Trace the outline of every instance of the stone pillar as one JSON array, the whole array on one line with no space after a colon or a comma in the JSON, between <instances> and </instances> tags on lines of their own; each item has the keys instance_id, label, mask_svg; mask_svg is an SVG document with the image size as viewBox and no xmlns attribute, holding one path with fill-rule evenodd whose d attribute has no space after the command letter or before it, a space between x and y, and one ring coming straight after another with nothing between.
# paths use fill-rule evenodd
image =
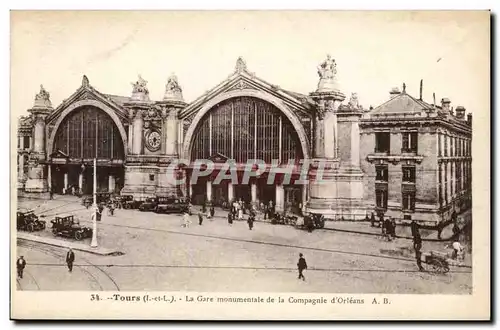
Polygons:
<instances>
[{"instance_id":1,"label":"stone pillar","mask_svg":"<svg viewBox=\"0 0 500 330\"><path fill-rule=\"evenodd\" d=\"M108 180L108 190L110 193L114 192L115 188L115 177L113 175L109 175Z\"/></svg>"},{"instance_id":2,"label":"stone pillar","mask_svg":"<svg viewBox=\"0 0 500 330\"><path fill-rule=\"evenodd\" d=\"M212 182L211 180L207 180L206 185L206 194L207 202L211 202L212 200Z\"/></svg>"},{"instance_id":3,"label":"stone pillar","mask_svg":"<svg viewBox=\"0 0 500 330\"><path fill-rule=\"evenodd\" d=\"M166 133L166 154L170 156L175 156L178 154L177 149L178 128L177 115L177 109L171 108L167 118Z\"/></svg>"},{"instance_id":4,"label":"stone pillar","mask_svg":"<svg viewBox=\"0 0 500 330\"><path fill-rule=\"evenodd\" d=\"M64 174L64 186L65 192L67 192L68 186L68 174L66 171Z\"/></svg>"},{"instance_id":5,"label":"stone pillar","mask_svg":"<svg viewBox=\"0 0 500 330\"><path fill-rule=\"evenodd\" d=\"M164 107L161 111L161 154L164 155L166 154L167 138L167 121L168 115L167 111Z\"/></svg>"},{"instance_id":6,"label":"stone pillar","mask_svg":"<svg viewBox=\"0 0 500 330\"><path fill-rule=\"evenodd\" d=\"M47 179L49 193L51 191L52 187L52 165L49 164L48 166L47 173Z\"/></svg>"},{"instance_id":7,"label":"stone pillar","mask_svg":"<svg viewBox=\"0 0 500 330\"><path fill-rule=\"evenodd\" d=\"M128 129L127 144L128 154L130 154L132 153L133 145L133 111L132 109L131 112L129 115L129 122Z\"/></svg>"},{"instance_id":8,"label":"stone pillar","mask_svg":"<svg viewBox=\"0 0 500 330\"><path fill-rule=\"evenodd\" d=\"M23 136L18 136L18 149L24 149L23 144Z\"/></svg>"},{"instance_id":9,"label":"stone pillar","mask_svg":"<svg viewBox=\"0 0 500 330\"><path fill-rule=\"evenodd\" d=\"M302 203L303 209L307 202L307 194L308 186L309 185L306 184L302 185Z\"/></svg>"},{"instance_id":10,"label":"stone pillar","mask_svg":"<svg viewBox=\"0 0 500 330\"><path fill-rule=\"evenodd\" d=\"M315 148L314 152L315 158L323 158L325 157L324 150L324 122L322 118L318 116L315 119Z\"/></svg>"},{"instance_id":11,"label":"stone pillar","mask_svg":"<svg viewBox=\"0 0 500 330\"><path fill-rule=\"evenodd\" d=\"M45 140L46 142L46 127L45 120L52 111L53 109L50 100L50 94L40 85L40 92L35 97L34 105L32 109L28 110L31 114L33 125L33 139L30 139L30 146L31 152L30 154L28 178L25 185L25 191L39 193L48 191L47 179L45 176L45 166L42 162L46 160Z\"/></svg>"},{"instance_id":12,"label":"stone pillar","mask_svg":"<svg viewBox=\"0 0 500 330\"><path fill-rule=\"evenodd\" d=\"M132 152L133 154L138 155L142 154L143 140L143 125L144 123L142 113L140 110L137 110L133 122L133 133Z\"/></svg>"},{"instance_id":13,"label":"stone pillar","mask_svg":"<svg viewBox=\"0 0 500 330\"><path fill-rule=\"evenodd\" d=\"M18 153L18 161L19 165L18 176L18 182L20 182L24 181L24 154L20 153L19 155Z\"/></svg>"},{"instance_id":14,"label":"stone pillar","mask_svg":"<svg viewBox=\"0 0 500 330\"><path fill-rule=\"evenodd\" d=\"M284 193L285 195L284 188L284 187L282 183L280 183L275 185L275 199L276 211L279 212L283 212L284 210L285 198Z\"/></svg>"},{"instance_id":15,"label":"stone pillar","mask_svg":"<svg viewBox=\"0 0 500 330\"><path fill-rule=\"evenodd\" d=\"M232 183L230 181L228 184L228 201L231 202L234 198L234 187Z\"/></svg>"},{"instance_id":16,"label":"stone pillar","mask_svg":"<svg viewBox=\"0 0 500 330\"><path fill-rule=\"evenodd\" d=\"M79 174L78 183L79 191L82 192L83 188L83 173L81 173Z\"/></svg>"},{"instance_id":17,"label":"stone pillar","mask_svg":"<svg viewBox=\"0 0 500 330\"><path fill-rule=\"evenodd\" d=\"M251 202L253 203L257 203L257 186L255 182L251 182L250 187L251 185Z\"/></svg>"}]
</instances>

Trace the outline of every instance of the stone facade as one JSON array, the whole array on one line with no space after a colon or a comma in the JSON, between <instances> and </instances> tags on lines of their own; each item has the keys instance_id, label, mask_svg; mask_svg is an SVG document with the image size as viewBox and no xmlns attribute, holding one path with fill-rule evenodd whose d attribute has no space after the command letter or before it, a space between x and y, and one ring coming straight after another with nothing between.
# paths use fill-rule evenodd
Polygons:
<instances>
[{"instance_id":1,"label":"stone facade","mask_svg":"<svg viewBox=\"0 0 500 330\"><path fill-rule=\"evenodd\" d=\"M163 99L158 101L151 100L147 82L141 75L132 85L131 96L120 96L105 94L93 88L86 76L82 78L82 85L55 109L51 105L49 94L42 86L28 117L20 119L18 130L18 190L31 193L41 193L53 188L56 176L64 176L63 185L66 192L72 184L83 190L85 168L91 166L92 159L79 149L78 157L56 147L58 139L70 136L75 128L68 128L68 118L83 108L91 108L105 116L110 124L115 126L111 149L123 146L123 155L112 151L110 156L98 156L98 175L108 189L141 200L150 196L191 195L196 188L187 183L178 186L174 178L187 178L191 172L184 166L171 166L181 160L191 160L195 137L204 119L223 102L237 98L251 98L263 101L278 111L294 131L300 152L307 165L300 165L299 172L305 167L309 183L291 187L278 182L274 188L273 199L278 210L286 210L287 191L292 191L310 212L323 214L330 219L361 220L377 208L375 186L380 184L376 179L375 164L387 164L390 175L387 182L388 204L383 211L397 218L403 218L409 212L401 211L403 164L416 166L416 182L409 189L416 192L415 209L410 214L421 216L423 220L436 221L451 209L455 209L470 191L461 186L460 190L454 189L451 181L446 181L448 202L439 204L439 187L446 187L438 178L438 165L461 166L463 174L470 165L470 149L467 158L452 158L439 154L437 135L452 136L470 142L471 134L470 124L464 119L465 109L457 107L457 115L445 114L440 109L417 100L419 111L400 109L404 114L395 115L387 103L368 112L360 106L356 92L347 101L337 82L337 64L329 55L318 67L319 82L316 89L307 95L288 91L261 79L248 70L246 63L241 57L237 60L234 72L225 80L189 104L185 102L178 78L173 74L168 78ZM418 132L418 153L401 153L402 133L408 130ZM376 146L375 134L380 131L389 131L391 141L390 150L383 154L374 152ZM210 178L203 184L205 197L210 200L219 193L222 186L213 186ZM258 202L260 192L265 190L257 180L248 185L252 202ZM96 155L100 155L99 146L109 151L109 139L97 139L102 129L96 123ZM230 184L224 186L230 199L241 189ZM392 107L400 107L398 100L408 94L393 92ZM280 118L279 148L281 153L282 134ZM211 151L210 158L224 157Z\"/></svg>"},{"instance_id":2,"label":"stone facade","mask_svg":"<svg viewBox=\"0 0 500 330\"><path fill-rule=\"evenodd\" d=\"M379 214L400 220L414 220L429 224L449 220L453 212L459 212L471 206L471 172L464 168L470 168L471 160L470 145L472 136L471 115L467 121L463 115L454 115L446 98L441 106L424 102L407 94L404 87L402 93L391 91L391 99L363 116L361 123L361 167L365 175L364 183L365 189L365 202L368 208ZM447 142L445 155L444 138L457 140L460 147L453 147ZM449 166L447 172L443 164L452 164L463 167L458 173ZM385 133L390 141L384 148L383 137ZM459 181L459 187L453 188L454 181ZM385 176L381 174L385 167L387 172ZM453 152L461 154L449 156ZM444 199L445 189L448 199ZM385 192L387 196L384 203Z\"/></svg>"}]
</instances>

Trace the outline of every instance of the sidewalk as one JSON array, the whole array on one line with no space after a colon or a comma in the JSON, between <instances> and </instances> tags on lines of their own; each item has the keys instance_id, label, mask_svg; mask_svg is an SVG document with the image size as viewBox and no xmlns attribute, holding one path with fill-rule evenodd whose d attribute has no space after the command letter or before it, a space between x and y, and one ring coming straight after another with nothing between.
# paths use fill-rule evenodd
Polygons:
<instances>
[{"instance_id":1,"label":"sidewalk","mask_svg":"<svg viewBox=\"0 0 500 330\"><path fill-rule=\"evenodd\" d=\"M110 249L103 248L101 247L93 248L87 245L80 243L76 243L60 239L56 239L34 235L28 233L22 232L17 232L17 240L25 240L44 244L61 247L69 249L70 248L74 250L86 252L93 254L104 256L117 255L123 255L122 252Z\"/></svg>"}]
</instances>

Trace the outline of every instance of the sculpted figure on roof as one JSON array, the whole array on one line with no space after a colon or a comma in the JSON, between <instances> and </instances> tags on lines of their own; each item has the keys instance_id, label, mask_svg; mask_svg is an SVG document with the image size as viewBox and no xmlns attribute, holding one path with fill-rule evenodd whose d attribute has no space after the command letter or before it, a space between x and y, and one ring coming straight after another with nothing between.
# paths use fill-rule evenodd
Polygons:
<instances>
[{"instance_id":1,"label":"sculpted figure on roof","mask_svg":"<svg viewBox=\"0 0 500 330\"><path fill-rule=\"evenodd\" d=\"M318 66L318 73L321 79L333 79L336 73L337 73L335 60L332 59L330 55L327 55L327 59L322 63Z\"/></svg>"}]
</instances>

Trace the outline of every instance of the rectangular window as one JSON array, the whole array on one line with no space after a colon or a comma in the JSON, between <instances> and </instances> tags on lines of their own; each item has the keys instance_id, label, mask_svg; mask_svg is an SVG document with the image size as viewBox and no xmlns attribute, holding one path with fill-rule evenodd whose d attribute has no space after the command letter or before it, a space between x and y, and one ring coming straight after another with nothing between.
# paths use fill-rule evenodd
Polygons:
<instances>
[{"instance_id":1,"label":"rectangular window","mask_svg":"<svg viewBox=\"0 0 500 330\"><path fill-rule=\"evenodd\" d=\"M376 168L376 180L379 181L383 181L387 182L388 180L388 165L377 165Z\"/></svg>"},{"instance_id":2,"label":"rectangular window","mask_svg":"<svg viewBox=\"0 0 500 330\"><path fill-rule=\"evenodd\" d=\"M448 202L448 165L446 162L444 165L444 187L443 185L444 193L444 201L447 206Z\"/></svg>"},{"instance_id":3,"label":"rectangular window","mask_svg":"<svg viewBox=\"0 0 500 330\"><path fill-rule=\"evenodd\" d=\"M152 181L154 181L155 177L154 179L154 174L150 174L149 176L149 180Z\"/></svg>"},{"instance_id":4,"label":"rectangular window","mask_svg":"<svg viewBox=\"0 0 500 330\"><path fill-rule=\"evenodd\" d=\"M23 139L23 149L29 149L30 147L30 137L28 136L24 136Z\"/></svg>"},{"instance_id":5,"label":"rectangular window","mask_svg":"<svg viewBox=\"0 0 500 330\"><path fill-rule=\"evenodd\" d=\"M386 190L376 190L376 204L377 208L387 209L387 207L388 195Z\"/></svg>"},{"instance_id":6,"label":"rectangular window","mask_svg":"<svg viewBox=\"0 0 500 330\"><path fill-rule=\"evenodd\" d=\"M413 166L403 166L402 170L403 172L403 182L415 183L416 181L416 168Z\"/></svg>"},{"instance_id":7,"label":"rectangular window","mask_svg":"<svg viewBox=\"0 0 500 330\"><path fill-rule=\"evenodd\" d=\"M456 166L455 176L456 182L456 191L460 192L462 189L462 168L461 163L457 163Z\"/></svg>"},{"instance_id":8,"label":"rectangular window","mask_svg":"<svg viewBox=\"0 0 500 330\"><path fill-rule=\"evenodd\" d=\"M416 153L418 150L418 133L416 132L404 132L406 133L402 133L402 152L411 152Z\"/></svg>"},{"instance_id":9,"label":"rectangular window","mask_svg":"<svg viewBox=\"0 0 500 330\"><path fill-rule=\"evenodd\" d=\"M375 133L375 152L385 153L389 153L390 149L390 133L388 132L379 132Z\"/></svg>"},{"instance_id":10,"label":"rectangular window","mask_svg":"<svg viewBox=\"0 0 500 330\"><path fill-rule=\"evenodd\" d=\"M453 157L454 155L454 138L452 137L450 137L450 157Z\"/></svg>"},{"instance_id":11,"label":"rectangular window","mask_svg":"<svg viewBox=\"0 0 500 330\"><path fill-rule=\"evenodd\" d=\"M442 138L440 133L438 133L438 156L442 156L442 148L441 146Z\"/></svg>"},{"instance_id":12,"label":"rectangular window","mask_svg":"<svg viewBox=\"0 0 500 330\"><path fill-rule=\"evenodd\" d=\"M448 155L448 139L446 135L443 136L444 140L444 157L447 157Z\"/></svg>"},{"instance_id":13,"label":"rectangular window","mask_svg":"<svg viewBox=\"0 0 500 330\"><path fill-rule=\"evenodd\" d=\"M403 192L402 196L403 204L403 210L406 211L414 211L415 209L415 192Z\"/></svg>"},{"instance_id":14,"label":"rectangular window","mask_svg":"<svg viewBox=\"0 0 500 330\"><path fill-rule=\"evenodd\" d=\"M441 208L443 204L443 194L442 177L442 164L439 164L438 171L438 192L439 204Z\"/></svg>"}]
</instances>

